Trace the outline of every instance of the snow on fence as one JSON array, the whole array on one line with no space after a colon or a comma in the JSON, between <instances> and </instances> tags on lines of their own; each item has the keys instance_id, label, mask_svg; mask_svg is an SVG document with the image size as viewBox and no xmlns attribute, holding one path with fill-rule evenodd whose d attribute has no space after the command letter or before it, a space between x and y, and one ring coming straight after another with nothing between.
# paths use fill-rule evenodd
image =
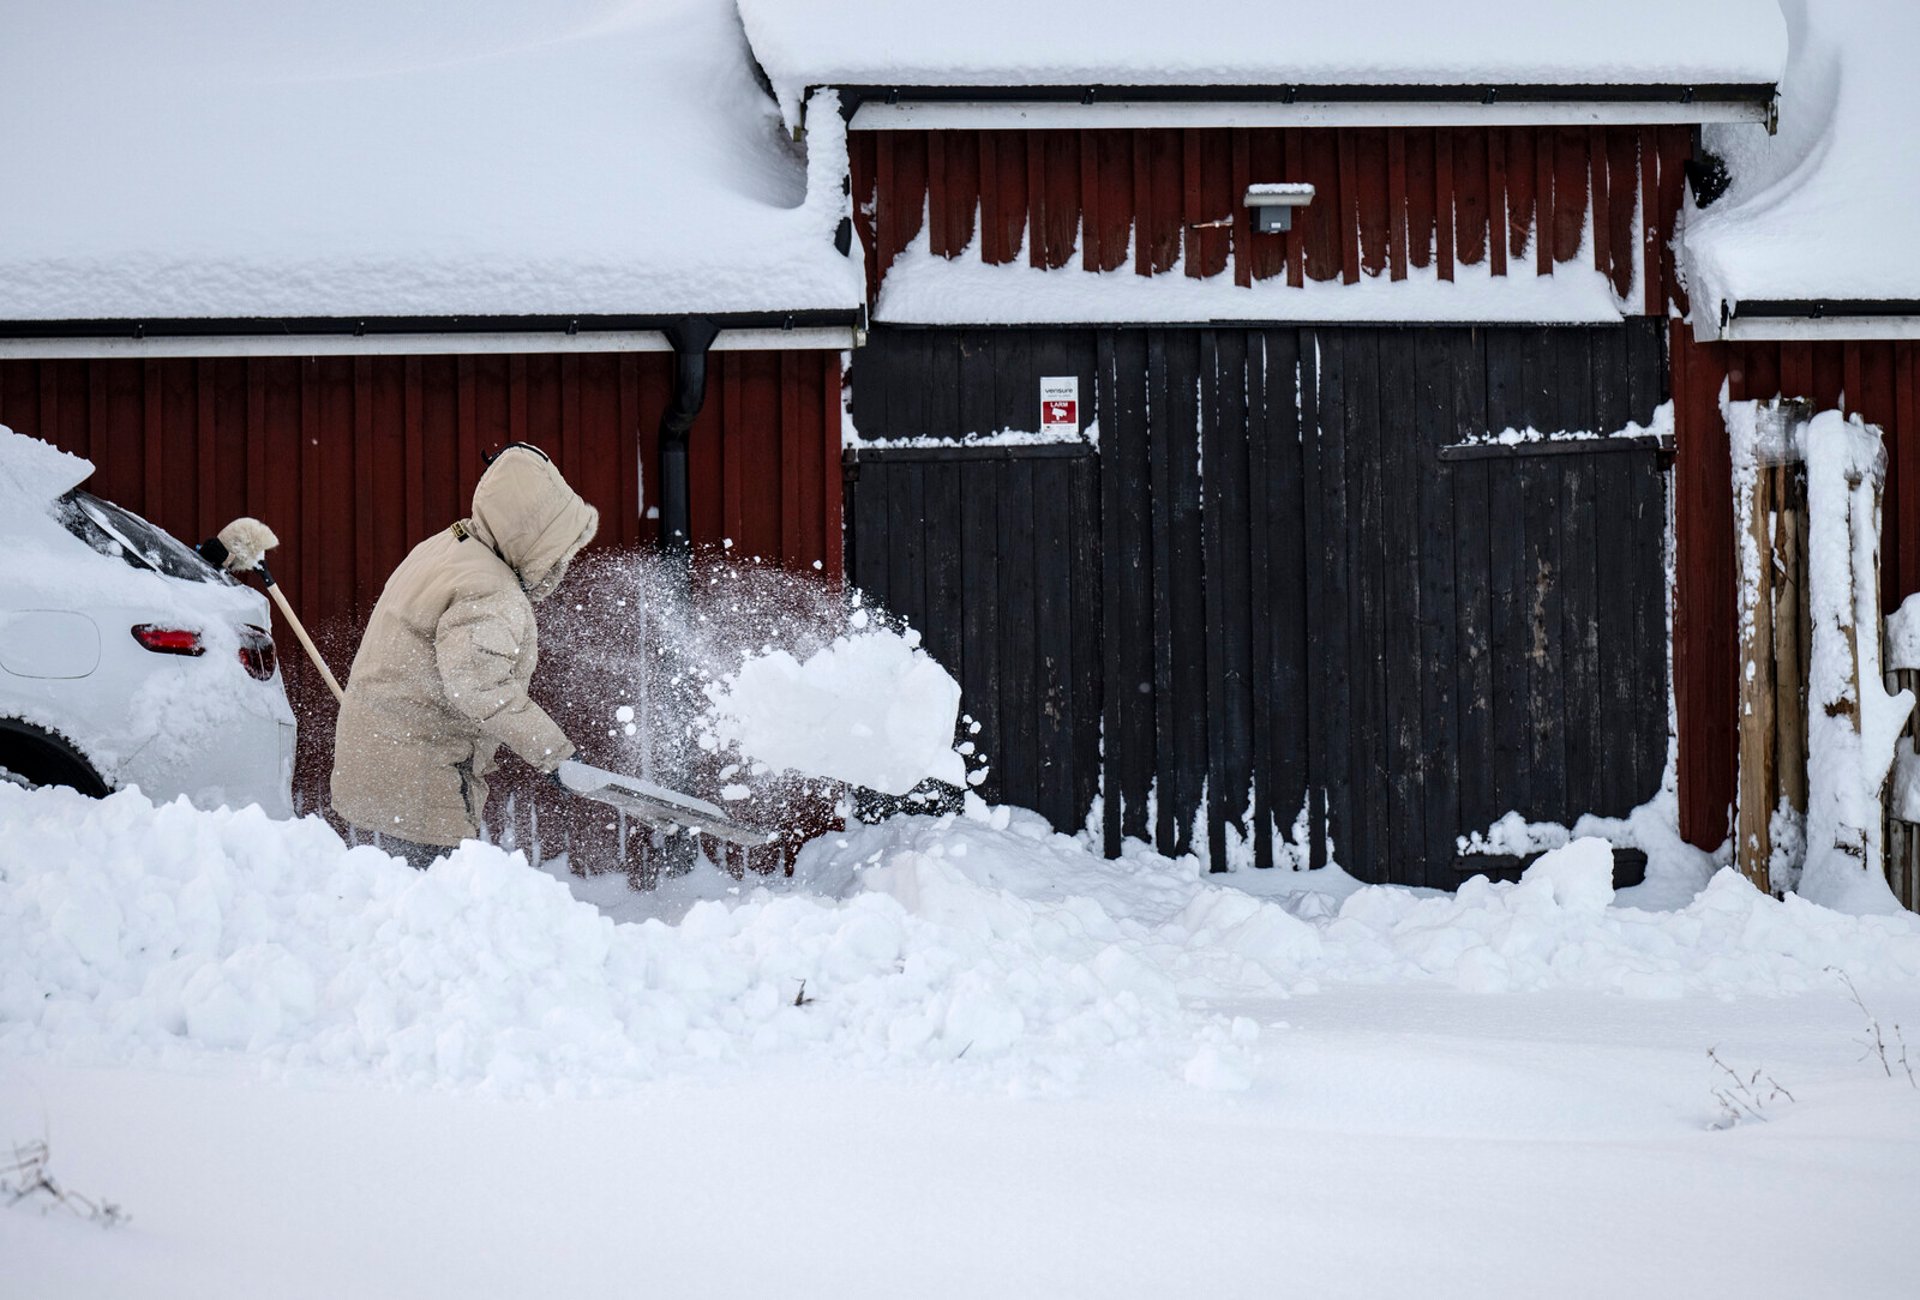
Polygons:
<instances>
[{"instance_id":1,"label":"snow on fence","mask_svg":"<svg viewBox=\"0 0 1920 1300\"><path fill-rule=\"evenodd\" d=\"M1734 862L1763 890L1795 889L1814 901L1852 911L1887 910L1896 904L1887 886L1888 781L1898 738L1909 722L1914 696L1897 682L1890 693L1882 678L1879 606L1881 497L1886 461L1880 428L1832 410L1813 415L1807 402L1724 402L1733 476L1739 629L1739 773ZM1911 905L1915 899L1909 878L1899 900ZM1902 860L1912 856L1903 832Z\"/></svg>"}]
</instances>

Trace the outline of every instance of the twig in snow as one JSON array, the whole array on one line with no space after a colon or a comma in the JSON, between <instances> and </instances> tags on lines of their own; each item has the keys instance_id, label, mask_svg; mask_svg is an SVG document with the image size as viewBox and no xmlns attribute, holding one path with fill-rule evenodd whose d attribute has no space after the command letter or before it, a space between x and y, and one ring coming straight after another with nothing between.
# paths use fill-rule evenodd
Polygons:
<instances>
[{"instance_id":1,"label":"twig in snow","mask_svg":"<svg viewBox=\"0 0 1920 1300\"><path fill-rule=\"evenodd\" d=\"M1710 1094L1721 1109L1721 1115L1708 1126L1714 1129L1729 1129L1748 1117L1767 1123L1769 1117L1762 1113L1767 1105L1781 1098L1791 1103L1796 1100L1790 1092L1762 1069L1756 1068L1748 1075L1742 1075L1717 1056L1717 1048L1709 1048L1707 1055L1714 1066L1726 1076L1726 1081L1710 1088Z\"/></svg>"},{"instance_id":2,"label":"twig in snow","mask_svg":"<svg viewBox=\"0 0 1920 1300\"><path fill-rule=\"evenodd\" d=\"M1870 1011L1849 974L1840 968L1831 966L1825 969L1837 976L1846 987L1852 1000L1866 1020L1865 1033L1855 1041L1863 1047L1862 1061L1874 1057L1882 1066L1887 1077L1893 1077L1892 1063L1887 1042L1878 1018ZM1899 1025L1892 1026L1898 1050L1898 1060L1909 1080L1910 1086L1920 1089L1920 1081L1916 1078Z\"/></svg>"},{"instance_id":3,"label":"twig in snow","mask_svg":"<svg viewBox=\"0 0 1920 1300\"><path fill-rule=\"evenodd\" d=\"M806 995L806 980L802 978L799 982L799 988L792 1005L796 1007L803 1007L812 1003L816 1000Z\"/></svg>"},{"instance_id":4,"label":"twig in snow","mask_svg":"<svg viewBox=\"0 0 1920 1300\"><path fill-rule=\"evenodd\" d=\"M0 1163L0 1194L9 1206L38 1198L44 1209L57 1205L82 1218L108 1228L127 1222L131 1217L115 1202L95 1199L61 1187L50 1173L50 1143L45 1138L13 1146L11 1158Z\"/></svg>"}]
</instances>

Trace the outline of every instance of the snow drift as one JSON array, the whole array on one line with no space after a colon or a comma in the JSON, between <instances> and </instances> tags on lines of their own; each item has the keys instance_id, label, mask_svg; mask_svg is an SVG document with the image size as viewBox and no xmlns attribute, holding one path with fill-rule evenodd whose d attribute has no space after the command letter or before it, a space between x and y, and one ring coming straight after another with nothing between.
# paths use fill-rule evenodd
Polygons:
<instances>
[{"instance_id":1,"label":"snow drift","mask_svg":"<svg viewBox=\"0 0 1920 1300\"><path fill-rule=\"evenodd\" d=\"M1345 981L1433 983L1486 992L1580 987L1642 997L1787 993L1830 985L1837 965L1863 985L1920 979L1920 918L1843 916L1794 898L1778 903L1725 871L1686 909L1656 914L1612 907L1606 854L1580 841L1540 861L1517 886L1471 881L1453 896L1347 884L1346 899L1280 890L1325 880L1282 872L1217 876L1140 851L1108 863L1028 813L972 802L969 816L902 818L814 842L791 878L697 903L677 922L616 923L514 854L473 842L422 874L370 847L349 848L319 819L275 823L256 809L203 812L124 791L96 804L68 791L0 790L0 1050L95 1062L184 1063L239 1050L276 1069L541 1095L605 1092L635 1081L773 1054L813 1055L872 1069L948 1067L1015 1090L1070 1091L1095 1067L1220 1087L1243 1085L1264 1029L1241 1009Z\"/></svg>"}]
</instances>

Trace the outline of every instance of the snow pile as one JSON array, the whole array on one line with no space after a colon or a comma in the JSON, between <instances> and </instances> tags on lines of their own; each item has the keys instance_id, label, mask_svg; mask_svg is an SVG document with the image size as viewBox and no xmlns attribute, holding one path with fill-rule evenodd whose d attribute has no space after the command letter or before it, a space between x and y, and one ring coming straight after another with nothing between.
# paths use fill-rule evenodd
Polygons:
<instances>
[{"instance_id":1,"label":"snow pile","mask_svg":"<svg viewBox=\"0 0 1920 1300\"><path fill-rule=\"evenodd\" d=\"M1798 434L1807 474L1809 609L1813 633L1808 686L1809 746L1806 863L1798 887L1811 900L1852 911L1899 911L1883 870L1881 793L1914 699L1909 691L1891 695L1884 688L1880 666L1879 562L1880 526L1878 499L1886 457L1878 430L1835 410L1817 414Z\"/></svg>"},{"instance_id":2,"label":"snow pile","mask_svg":"<svg viewBox=\"0 0 1920 1300\"><path fill-rule=\"evenodd\" d=\"M1109 863L1029 813L971 803L967 816L901 818L810 844L790 880L693 903L678 922L615 923L515 854L472 842L422 874L369 847L349 849L318 819L274 823L255 810L199 812L181 802L157 808L132 791L93 804L65 791L0 790L0 1050L99 1061L191 1062L209 1052L243 1051L278 1069L523 1093L580 1093L772 1054L808 1054L883 1070L953 1064L1015 1090L1072 1090L1096 1067L1227 1089L1243 1085L1268 1033L1246 1008L1346 981L1436 983L1476 991L1582 988L1645 997L1783 993L1830 986L1837 965L1863 986L1920 980L1920 918L1841 915L1794 897L1779 903L1725 871L1686 909L1664 914L1613 907L1606 846L1582 840L1546 856L1512 886L1473 879L1452 896L1326 879L1347 897L1277 892L1324 874L1260 873L1244 883L1143 852Z\"/></svg>"},{"instance_id":3,"label":"snow pile","mask_svg":"<svg viewBox=\"0 0 1920 1300\"><path fill-rule=\"evenodd\" d=\"M263 11L245 0L158 5L128 0L85 5L23 0L0 7L0 150L8 160L7 237L0 245L0 316L24 319L853 310L861 302L860 272L831 242L844 208L845 143L835 112L821 113L803 159L756 80L731 0L420 0L398 7L369 0L298 0Z\"/></svg>"},{"instance_id":4,"label":"snow pile","mask_svg":"<svg viewBox=\"0 0 1920 1300\"><path fill-rule=\"evenodd\" d=\"M54 500L86 480L95 471L92 462L62 450L45 441L22 434L0 424L0 497L5 499L10 511L26 509L44 512Z\"/></svg>"},{"instance_id":5,"label":"snow pile","mask_svg":"<svg viewBox=\"0 0 1920 1300\"><path fill-rule=\"evenodd\" d=\"M1910 64L1920 45L1920 6L1883 0L1779 0L1787 20L1791 56L1780 93L1780 133L1771 137L1755 126L1707 127L1706 146L1727 160L1732 182L1728 192L1707 211L1690 214L1684 239L1696 329L1712 335L1723 305L1746 299L1896 299L1920 297L1920 261L1908 252L1920 241L1920 166L1910 138L1920 115L1920 86Z\"/></svg>"},{"instance_id":6,"label":"snow pile","mask_svg":"<svg viewBox=\"0 0 1920 1300\"><path fill-rule=\"evenodd\" d=\"M870 626L864 611L855 611L856 629L801 661L784 648L749 658L734 674L709 686L711 743L737 748L745 757L765 765L903 796L929 777L958 787L968 779L963 759L953 748L961 688L940 664L920 648L920 634Z\"/></svg>"},{"instance_id":7,"label":"snow pile","mask_svg":"<svg viewBox=\"0 0 1920 1300\"><path fill-rule=\"evenodd\" d=\"M1551 85L1771 83L1778 79L1786 51L1780 14L1770 0L1617 0L1604 6L1561 4L1546 7L1496 0L1437 6L1422 0L1388 0L1313 10L1309 21L1292 21L1263 0L1217 0L1201 23L1170 22L1160 0L978 0L961 8L927 0L739 0L748 35L791 120L808 86L1396 85L1513 84Z\"/></svg>"}]
</instances>

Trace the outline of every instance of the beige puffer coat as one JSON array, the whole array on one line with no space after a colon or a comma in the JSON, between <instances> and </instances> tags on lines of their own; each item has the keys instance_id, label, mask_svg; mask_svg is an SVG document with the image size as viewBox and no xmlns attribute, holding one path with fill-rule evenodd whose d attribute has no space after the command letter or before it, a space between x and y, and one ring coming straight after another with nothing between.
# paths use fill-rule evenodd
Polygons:
<instances>
[{"instance_id":1,"label":"beige puffer coat","mask_svg":"<svg viewBox=\"0 0 1920 1300\"><path fill-rule=\"evenodd\" d=\"M449 846L478 835L496 750L502 743L539 770L552 771L575 747L527 693L537 662L537 633L532 604L553 592L574 555L592 539L599 519L542 453L515 445L495 460L476 486L472 517L419 544L388 579L355 658L339 716L330 792L335 810L356 827L427 845Z\"/></svg>"}]
</instances>

